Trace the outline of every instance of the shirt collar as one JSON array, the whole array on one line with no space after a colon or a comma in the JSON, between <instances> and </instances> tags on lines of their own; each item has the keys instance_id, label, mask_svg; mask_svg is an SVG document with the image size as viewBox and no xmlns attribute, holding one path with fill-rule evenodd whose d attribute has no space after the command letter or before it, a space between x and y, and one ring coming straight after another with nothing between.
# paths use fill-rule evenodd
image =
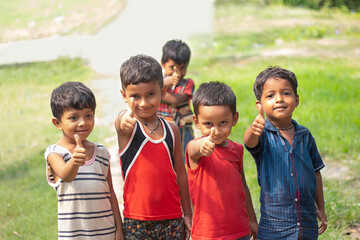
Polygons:
<instances>
[{"instance_id":1,"label":"shirt collar","mask_svg":"<svg viewBox=\"0 0 360 240\"><path fill-rule=\"evenodd\" d=\"M272 122L267 119L266 118L265 129L266 129L270 131L276 132L280 132L279 131ZM300 129L298 123L294 120L292 119L291 121L293 125L294 123L295 129L295 135L297 135L300 131Z\"/></svg>"}]
</instances>

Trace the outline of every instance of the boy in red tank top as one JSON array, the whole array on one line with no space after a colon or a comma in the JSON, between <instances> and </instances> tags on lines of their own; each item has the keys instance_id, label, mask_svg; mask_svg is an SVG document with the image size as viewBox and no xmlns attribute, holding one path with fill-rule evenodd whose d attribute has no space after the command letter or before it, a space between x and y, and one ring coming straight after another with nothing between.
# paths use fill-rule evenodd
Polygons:
<instances>
[{"instance_id":1,"label":"boy in red tank top","mask_svg":"<svg viewBox=\"0 0 360 240\"><path fill-rule=\"evenodd\" d=\"M186 156L186 164L188 168L188 174L189 188L194 210L192 233L192 239L212 239L231 240L238 239L245 240L250 239L251 236L256 239L258 225L252 203L250 192L246 182L243 166L243 146L228 139L232 129L236 125L238 118L238 113L236 110L236 98L230 87L223 83L216 82L202 83L199 88L195 93L193 99L193 106L195 114L193 118L195 126L201 131L203 137L190 141L187 147Z\"/></svg>"},{"instance_id":2,"label":"boy in red tank top","mask_svg":"<svg viewBox=\"0 0 360 240\"><path fill-rule=\"evenodd\" d=\"M120 70L120 75L122 86L121 93L125 102L129 105L129 110L121 111L115 121L115 127L117 132L120 160L124 182L124 220L123 229L125 239L172 239L177 240L189 239L192 216L186 171L182 155L179 129L175 123L167 121L155 115L166 90L166 86L163 86L163 79L161 66L154 58L144 55L138 55L132 57L123 63Z\"/></svg>"}]
</instances>

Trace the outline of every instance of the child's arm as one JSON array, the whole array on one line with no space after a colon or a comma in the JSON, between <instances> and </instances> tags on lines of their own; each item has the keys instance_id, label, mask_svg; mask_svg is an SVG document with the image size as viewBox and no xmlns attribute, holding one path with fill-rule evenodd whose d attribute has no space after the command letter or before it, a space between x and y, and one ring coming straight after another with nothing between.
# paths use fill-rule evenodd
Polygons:
<instances>
[{"instance_id":1,"label":"child's arm","mask_svg":"<svg viewBox=\"0 0 360 240\"><path fill-rule=\"evenodd\" d=\"M196 168L198 165L201 157L204 156L210 156L215 149L214 136L215 132L215 128L211 128L211 131L209 136L203 138L191 140L188 144L187 149L189 160L191 170L192 169Z\"/></svg>"},{"instance_id":2,"label":"child's arm","mask_svg":"<svg viewBox=\"0 0 360 240\"><path fill-rule=\"evenodd\" d=\"M86 157L86 150L83 146L80 138L76 133L74 136L76 142L76 146L74 150L73 151L71 159L67 162L64 161L63 157L58 154L50 154L48 157L48 161L55 176L61 178L63 181L68 182L72 182L75 178L77 174L79 167L85 165Z\"/></svg>"},{"instance_id":3,"label":"child's arm","mask_svg":"<svg viewBox=\"0 0 360 240\"><path fill-rule=\"evenodd\" d=\"M327 218L325 211L325 205L324 201L323 188L322 179L320 171L318 171L317 173L316 171L316 176L317 192L316 201L317 209L317 213L318 217L321 222L321 224L319 228L319 235L325 232L327 228L328 223Z\"/></svg>"},{"instance_id":4,"label":"child's arm","mask_svg":"<svg viewBox=\"0 0 360 240\"><path fill-rule=\"evenodd\" d=\"M188 181L187 174L184 163L181 149L180 134L179 130L175 123L171 122L170 121L175 137L174 162L175 162L174 167L177 177L177 183L179 187L179 193L181 200L181 204L184 215L184 219L186 232L186 239L188 240L190 238L190 234L192 225L192 212L190 200L190 196L188 186Z\"/></svg>"},{"instance_id":5,"label":"child's arm","mask_svg":"<svg viewBox=\"0 0 360 240\"><path fill-rule=\"evenodd\" d=\"M258 224L255 212L253 207L251 195L246 180L244 171L243 168L241 173L243 186L245 192L246 198L246 208L248 213L249 219L249 224L251 231L251 236L253 239L257 239Z\"/></svg>"},{"instance_id":6,"label":"child's arm","mask_svg":"<svg viewBox=\"0 0 360 240\"><path fill-rule=\"evenodd\" d=\"M251 124L245 132L244 137L244 144L249 148L253 148L257 146L259 142L259 137L262 133L264 128L265 128L265 118L263 110L261 104L257 102L257 108L259 113L258 115Z\"/></svg>"},{"instance_id":7,"label":"child's arm","mask_svg":"<svg viewBox=\"0 0 360 240\"><path fill-rule=\"evenodd\" d=\"M177 94L166 92L165 96L161 99L165 102L172 105L176 106L187 101L187 100L189 96L187 94L183 93L177 93Z\"/></svg>"},{"instance_id":8,"label":"child's arm","mask_svg":"<svg viewBox=\"0 0 360 240\"><path fill-rule=\"evenodd\" d=\"M116 195L113 188L111 172L109 166L107 180L109 186L110 194L110 201L112 209L114 216L116 229L115 240L124 240L124 237L122 227L122 221L121 219L119 207Z\"/></svg>"}]
</instances>

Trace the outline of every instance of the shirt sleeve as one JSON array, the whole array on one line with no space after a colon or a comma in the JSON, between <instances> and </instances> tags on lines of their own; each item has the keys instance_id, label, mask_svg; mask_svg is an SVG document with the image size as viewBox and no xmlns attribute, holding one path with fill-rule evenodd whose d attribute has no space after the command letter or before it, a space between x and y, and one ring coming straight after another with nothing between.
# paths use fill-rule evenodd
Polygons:
<instances>
[{"instance_id":1,"label":"shirt sleeve","mask_svg":"<svg viewBox=\"0 0 360 240\"><path fill-rule=\"evenodd\" d=\"M189 99L191 99L193 95L195 89L194 82L192 79L187 79L185 85L181 87L182 91L181 90L177 93L183 93L189 96Z\"/></svg>"},{"instance_id":2,"label":"shirt sleeve","mask_svg":"<svg viewBox=\"0 0 360 240\"><path fill-rule=\"evenodd\" d=\"M265 135L264 133L259 136L259 142L255 147L251 148L247 147L244 143L244 145L248 152L252 155L256 162L258 164L261 158L263 152L264 146L264 135Z\"/></svg>"},{"instance_id":3,"label":"shirt sleeve","mask_svg":"<svg viewBox=\"0 0 360 240\"><path fill-rule=\"evenodd\" d=\"M309 154L312 160L312 162L315 172L317 172L321 170L321 169L325 167L325 166L321 157L318 151L315 140L309 131L308 140L308 146Z\"/></svg>"}]
</instances>

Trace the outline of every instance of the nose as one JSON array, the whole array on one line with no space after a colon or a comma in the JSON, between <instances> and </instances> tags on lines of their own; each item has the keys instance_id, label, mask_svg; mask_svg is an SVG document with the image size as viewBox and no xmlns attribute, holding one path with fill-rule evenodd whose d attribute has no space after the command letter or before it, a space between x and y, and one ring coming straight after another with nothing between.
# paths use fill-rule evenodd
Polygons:
<instances>
[{"instance_id":1,"label":"nose","mask_svg":"<svg viewBox=\"0 0 360 240\"><path fill-rule=\"evenodd\" d=\"M79 125L81 127L86 125L87 123L86 119L84 118L79 118L78 126Z\"/></svg>"},{"instance_id":2,"label":"nose","mask_svg":"<svg viewBox=\"0 0 360 240\"><path fill-rule=\"evenodd\" d=\"M279 93L280 94L276 94L275 97L275 101L278 102L282 102L283 100L283 98L281 94Z\"/></svg>"},{"instance_id":3,"label":"nose","mask_svg":"<svg viewBox=\"0 0 360 240\"><path fill-rule=\"evenodd\" d=\"M140 107L144 107L147 103L145 98L141 98L139 101L139 105Z\"/></svg>"}]
</instances>

